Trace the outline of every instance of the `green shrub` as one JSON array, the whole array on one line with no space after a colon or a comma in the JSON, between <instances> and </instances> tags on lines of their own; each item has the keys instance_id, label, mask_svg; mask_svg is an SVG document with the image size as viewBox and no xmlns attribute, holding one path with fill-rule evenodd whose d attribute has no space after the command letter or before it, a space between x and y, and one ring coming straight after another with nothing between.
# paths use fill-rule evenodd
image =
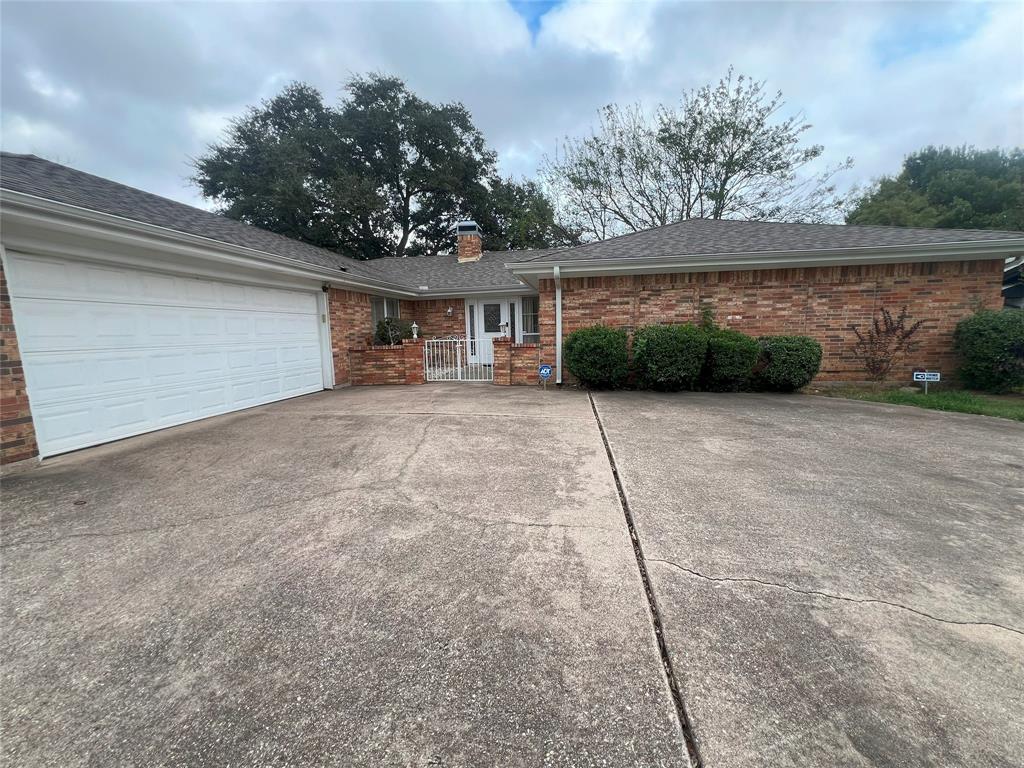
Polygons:
<instances>
[{"instance_id":1,"label":"green shrub","mask_svg":"<svg viewBox=\"0 0 1024 768\"><path fill-rule=\"evenodd\" d=\"M707 347L707 333L691 324L678 325L652 325L641 328L634 334L633 345L634 366L638 375L638 383L642 386L660 390L673 391L696 386L706 357Z\"/></svg>"},{"instance_id":2,"label":"green shrub","mask_svg":"<svg viewBox=\"0 0 1024 768\"><path fill-rule=\"evenodd\" d=\"M611 389L620 387L625 382L629 372L628 366L627 339L625 331L601 325L595 325L574 331L565 338L563 345L563 357L567 368L585 387L599 389Z\"/></svg>"},{"instance_id":3,"label":"green shrub","mask_svg":"<svg viewBox=\"0 0 1024 768\"><path fill-rule=\"evenodd\" d=\"M998 392L1004 392L1024 385L1024 311L1016 309L1005 309L1001 311L982 310L958 323L954 336L954 348L961 361L958 373L963 384L970 388Z\"/></svg>"},{"instance_id":4,"label":"green shrub","mask_svg":"<svg viewBox=\"0 0 1024 768\"><path fill-rule=\"evenodd\" d=\"M375 331L374 339L374 343L380 345L395 345L400 344L403 339L412 339L412 321L404 320L397 318L386 318L379 322Z\"/></svg>"},{"instance_id":5,"label":"green shrub","mask_svg":"<svg viewBox=\"0 0 1024 768\"><path fill-rule=\"evenodd\" d=\"M754 387L758 389L788 392L799 389L808 384L819 372L822 355L821 345L814 339L804 336L766 336L758 339L760 355L752 380Z\"/></svg>"},{"instance_id":6,"label":"green shrub","mask_svg":"<svg viewBox=\"0 0 1024 768\"><path fill-rule=\"evenodd\" d=\"M708 346L702 381L706 388L713 391L736 391L746 384L758 359L759 347L756 340L738 331L717 328L708 333Z\"/></svg>"}]
</instances>

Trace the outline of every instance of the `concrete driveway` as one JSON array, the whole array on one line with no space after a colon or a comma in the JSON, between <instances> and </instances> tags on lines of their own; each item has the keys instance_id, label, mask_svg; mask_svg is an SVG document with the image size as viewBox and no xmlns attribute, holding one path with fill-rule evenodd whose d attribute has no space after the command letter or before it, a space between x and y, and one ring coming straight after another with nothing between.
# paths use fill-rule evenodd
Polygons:
<instances>
[{"instance_id":1,"label":"concrete driveway","mask_svg":"<svg viewBox=\"0 0 1024 768\"><path fill-rule=\"evenodd\" d=\"M445 765L679 765L685 754L607 457L586 394L451 385L343 390L310 396L74 454L5 479L3 505L2 750L8 765Z\"/></svg>"},{"instance_id":2,"label":"concrete driveway","mask_svg":"<svg viewBox=\"0 0 1024 768\"><path fill-rule=\"evenodd\" d=\"M703 760L709 766L1024 766L1024 425L1002 420L808 396L612 393L595 396L642 545L673 663Z\"/></svg>"},{"instance_id":3,"label":"concrete driveway","mask_svg":"<svg viewBox=\"0 0 1024 768\"><path fill-rule=\"evenodd\" d=\"M1018 765L1024 762L1024 506L1024 426L1009 422L802 396L598 394L595 411L585 393L445 385L347 390L314 395L61 457L3 479L2 754L8 764L678 766L694 751L706 765ZM628 504L624 514L601 426ZM627 518L645 558L638 562Z\"/></svg>"}]
</instances>

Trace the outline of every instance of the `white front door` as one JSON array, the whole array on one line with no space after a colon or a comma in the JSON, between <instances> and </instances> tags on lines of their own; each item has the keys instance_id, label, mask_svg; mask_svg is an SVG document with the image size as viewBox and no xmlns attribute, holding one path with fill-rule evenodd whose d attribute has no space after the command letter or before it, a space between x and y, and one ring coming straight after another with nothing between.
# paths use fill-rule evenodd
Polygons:
<instances>
[{"instance_id":1,"label":"white front door","mask_svg":"<svg viewBox=\"0 0 1024 768\"><path fill-rule=\"evenodd\" d=\"M471 362L487 365L493 364L493 352L492 339L510 334L510 317L515 310L516 302L515 297L467 300L467 344Z\"/></svg>"}]
</instances>

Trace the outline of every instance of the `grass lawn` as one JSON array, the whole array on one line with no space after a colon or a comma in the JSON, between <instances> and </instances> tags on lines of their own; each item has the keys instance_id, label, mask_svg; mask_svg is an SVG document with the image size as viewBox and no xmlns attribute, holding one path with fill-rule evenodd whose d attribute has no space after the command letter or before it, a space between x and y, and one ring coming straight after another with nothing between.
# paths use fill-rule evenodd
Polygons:
<instances>
[{"instance_id":1,"label":"grass lawn","mask_svg":"<svg viewBox=\"0 0 1024 768\"><path fill-rule=\"evenodd\" d=\"M923 391L914 393L891 390L876 391L859 389L837 389L821 391L822 395L902 405L908 405L938 410L990 416L1024 421L1024 395L992 395L960 390L934 390L925 395Z\"/></svg>"}]
</instances>

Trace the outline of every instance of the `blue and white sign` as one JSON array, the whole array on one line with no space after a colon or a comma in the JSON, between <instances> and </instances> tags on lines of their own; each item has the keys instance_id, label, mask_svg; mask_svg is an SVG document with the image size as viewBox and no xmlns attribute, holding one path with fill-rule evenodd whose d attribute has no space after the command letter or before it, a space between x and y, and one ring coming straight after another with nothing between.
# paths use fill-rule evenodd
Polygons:
<instances>
[{"instance_id":1,"label":"blue and white sign","mask_svg":"<svg viewBox=\"0 0 1024 768\"><path fill-rule=\"evenodd\" d=\"M938 382L941 380L941 376L940 372L924 371L913 371L913 380L916 382Z\"/></svg>"},{"instance_id":2,"label":"blue and white sign","mask_svg":"<svg viewBox=\"0 0 1024 768\"><path fill-rule=\"evenodd\" d=\"M540 378L545 381L551 378L552 374L552 365L544 364L540 365L538 370Z\"/></svg>"}]
</instances>

